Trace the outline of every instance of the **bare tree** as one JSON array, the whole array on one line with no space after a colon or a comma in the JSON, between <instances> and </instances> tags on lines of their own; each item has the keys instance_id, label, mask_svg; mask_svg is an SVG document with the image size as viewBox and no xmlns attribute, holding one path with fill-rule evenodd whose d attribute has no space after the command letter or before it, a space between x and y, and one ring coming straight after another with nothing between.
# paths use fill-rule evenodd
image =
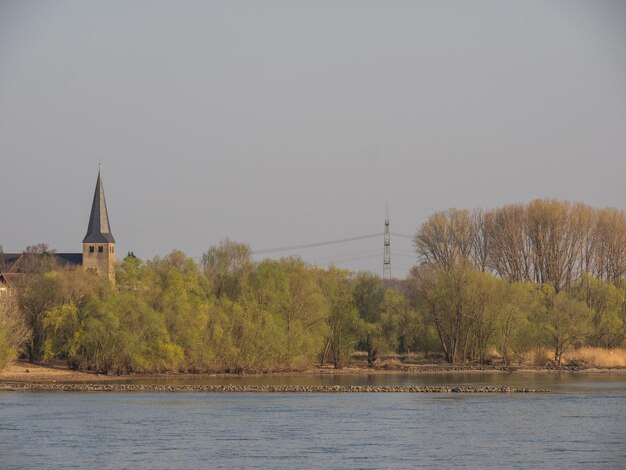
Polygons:
<instances>
[{"instance_id":1,"label":"bare tree","mask_svg":"<svg viewBox=\"0 0 626 470\"><path fill-rule=\"evenodd\" d=\"M626 272L626 214L622 211L615 209L603 209L598 212L596 228L596 266L595 275L601 279L607 280L617 284Z\"/></svg>"},{"instance_id":2,"label":"bare tree","mask_svg":"<svg viewBox=\"0 0 626 470\"><path fill-rule=\"evenodd\" d=\"M584 273L594 274L596 267L597 232L596 228L598 221L598 211L584 204L576 204L574 208L574 212L580 235L578 263L577 275L576 277L579 281Z\"/></svg>"},{"instance_id":3,"label":"bare tree","mask_svg":"<svg viewBox=\"0 0 626 470\"><path fill-rule=\"evenodd\" d=\"M19 355L32 338L32 332L18 305L16 295L7 295L0 297L0 325L7 334L9 347Z\"/></svg>"},{"instance_id":4,"label":"bare tree","mask_svg":"<svg viewBox=\"0 0 626 470\"><path fill-rule=\"evenodd\" d=\"M417 252L424 263L435 263L448 271L463 259L470 259L475 243L475 229L470 212L466 210L449 209L449 210L433 214L420 228L413 240Z\"/></svg>"},{"instance_id":5,"label":"bare tree","mask_svg":"<svg viewBox=\"0 0 626 470\"><path fill-rule=\"evenodd\" d=\"M54 270L57 266L57 261L55 255L56 251L44 243L42 243L35 245L27 246L26 250L24 251L20 260L19 272L34 274L43 274Z\"/></svg>"},{"instance_id":6,"label":"bare tree","mask_svg":"<svg viewBox=\"0 0 626 470\"><path fill-rule=\"evenodd\" d=\"M488 244L489 254L489 264L492 269L503 278L511 282L527 280L531 280L532 260L531 242L528 233L528 218L526 208L520 204L510 205L488 212L485 217L485 235L489 240Z\"/></svg>"},{"instance_id":7,"label":"bare tree","mask_svg":"<svg viewBox=\"0 0 626 470\"><path fill-rule=\"evenodd\" d=\"M414 245L422 263L436 263L447 271L462 260L469 260L478 271L494 273L511 282L528 281L552 285L557 292L561 290L570 291L585 272L617 284L626 276L626 212L615 209L594 209L584 204L548 199L537 199L526 205L514 204L487 211L478 210L472 211L451 209L433 214L420 228L413 239Z\"/></svg>"},{"instance_id":8,"label":"bare tree","mask_svg":"<svg viewBox=\"0 0 626 470\"><path fill-rule=\"evenodd\" d=\"M481 209L478 209L470 213L473 237L472 242L471 257L474 265L480 272L487 272L489 269L489 245L491 241L486 230L486 221L489 214Z\"/></svg>"}]
</instances>

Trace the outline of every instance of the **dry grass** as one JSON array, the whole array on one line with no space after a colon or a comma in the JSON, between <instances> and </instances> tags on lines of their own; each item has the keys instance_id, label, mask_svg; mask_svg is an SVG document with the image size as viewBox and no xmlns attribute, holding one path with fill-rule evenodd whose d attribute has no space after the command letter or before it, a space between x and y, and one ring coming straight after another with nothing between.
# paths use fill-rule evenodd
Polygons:
<instances>
[{"instance_id":1,"label":"dry grass","mask_svg":"<svg viewBox=\"0 0 626 470\"><path fill-rule=\"evenodd\" d=\"M545 348L541 347L537 347L530 350L526 352L521 355L522 363L532 365L532 366L543 367L553 362L553 354Z\"/></svg>"},{"instance_id":2,"label":"dry grass","mask_svg":"<svg viewBox=\"0 0 626 470\"><path fill-rule=\"evenodd\" d=\"M561 366L578 366L598 368L610 368L617 367L626 368L626 348L617 348L609 349L605 348L583 347L566 351L563 355L561 361ZM378 370L393 370L400 371L418 365L436 365L447 366L442 357L433 354L427 358L421 352L401 355L389 354L380 354L374 368ZM521 354L512 355L512 363L538 368L555 367L554 350L544 347L537 347ZM367 367L367 354L363 352L356 352L352 357L354 366L363 368ZM495 365L502 364L502 359L496 349L490 349L487 355L490 364Z\"/></svg>"},{"instance_id":3,"label":"dry grass","mask_svg":"<svg viewBox=\"0 0 626 470\"><path fill-rule=\"evenodd\" d=\"M608 349L602 348L584 347L575 350L569 351L563 354L563 363L566 364L572 362L580 362L585 365L602 368L605 367L626 367L626 349L620 348Z\"/></svg>"}]
</instances>

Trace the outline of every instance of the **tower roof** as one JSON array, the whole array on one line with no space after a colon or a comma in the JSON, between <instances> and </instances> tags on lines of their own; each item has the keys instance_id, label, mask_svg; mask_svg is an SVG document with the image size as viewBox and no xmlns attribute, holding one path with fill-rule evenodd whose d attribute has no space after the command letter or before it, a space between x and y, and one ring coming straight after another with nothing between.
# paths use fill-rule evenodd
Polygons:
<instances>
[{"instance_id":1,"label":"tower roof","mask_svg":"<svg viewBox=\"0 0 626 470\"><path fill-rule=\"evenodd\" d=\"M87 232L87 233L82 243L116 243L111 233L103 186L99 170L94 194Z\"/></svg>"}]
</instances>

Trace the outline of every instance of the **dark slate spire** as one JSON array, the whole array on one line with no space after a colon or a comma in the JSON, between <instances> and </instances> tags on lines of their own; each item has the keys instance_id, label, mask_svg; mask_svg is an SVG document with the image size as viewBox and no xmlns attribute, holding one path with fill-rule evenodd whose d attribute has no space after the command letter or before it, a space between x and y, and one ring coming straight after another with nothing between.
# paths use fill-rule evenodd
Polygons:
<instances>
[{"instance_id":1,"label":"dark slate spire","mask_svg":"<svg viewBox=\"0 0 626 470\"><path fill-rule=\"evenodd\" d=\"M116 243L111 233L103 186L101 180L100 171L99 171L93 200L87 233L82 243Z\"/></svg>"}]
</instances>

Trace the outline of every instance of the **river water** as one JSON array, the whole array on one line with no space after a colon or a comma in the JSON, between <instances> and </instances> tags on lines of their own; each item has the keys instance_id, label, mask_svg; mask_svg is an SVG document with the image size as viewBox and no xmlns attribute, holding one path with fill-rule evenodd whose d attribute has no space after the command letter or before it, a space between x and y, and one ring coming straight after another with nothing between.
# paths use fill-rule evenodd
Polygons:
<instances>
[{"instance_id":1,"label":"river water","mask_svg":"<svg viewBox=\"0 0 626 470\"><path fill-rule=\"evenodd\" d=\"M440 384L503 385L552 388L551 394L474 395L470 394L228 394L110 393L62 393L0 392L0 469L44 468L147 469L244 468L358 468L369 469L396 468L626 468L626 374L600 374L460 374L304 377L254 377L228 380L232 383L271 384L371 384L375 385ZM206 378L185 383L224 383L224 378Z\"/></svg>"}]
</instances>

